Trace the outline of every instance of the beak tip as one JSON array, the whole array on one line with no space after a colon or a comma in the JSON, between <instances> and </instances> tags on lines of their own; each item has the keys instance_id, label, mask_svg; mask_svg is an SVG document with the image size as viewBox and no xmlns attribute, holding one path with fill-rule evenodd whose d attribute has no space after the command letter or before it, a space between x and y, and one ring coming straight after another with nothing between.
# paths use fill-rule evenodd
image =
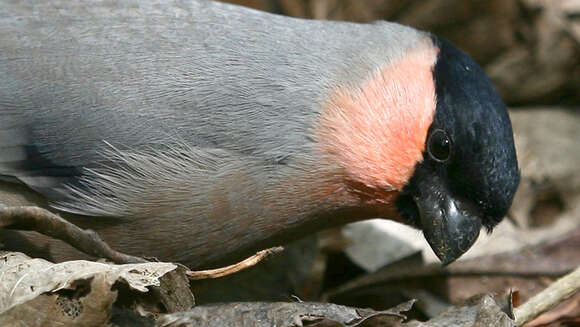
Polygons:
<instances>
[{"instance_id":1,"label":"beak tip","mask_svg":"<svg viewBox=\"0 0 580 327\"><path fill-rule=\"evenodd\" d=\"M457 260L459 258L457 257L439 257L440 261L441 261L442 267L446 267Z\"/></svg>"},{"instance_id":2,"label":"beak tip","mask_svg":"<svg viewBox=\"0 0 580 327\"><path fill-rule=\"evenodd\" d=\"M475 242L479 235L482 223L478 208L467 201L458 200L448 195L441 196L436 192L430 192L421 197L414 198L418 209L423 232L424 236L434 252L440 260L444 266L449 265L465 253Z\"/></svg>"},{"instance_id":3,"label":"beak tip","mask_svg":"<svg viewBox=\"0 0 580 327\"><path fill-rule=\"evenodd\" d=\"M463 254L463 252L459 253L460 252L455 251L451 248L447 247L432 247L433 251L436 255L437 257L440 261L443 267L445 267L454 262Z\"/></svg>"},{"instance_id":4,"label":"beak tip","mask_svg":"<svg viewBox=\"0 0 580 327\"><path fill-rule=\"evenodd\" d=\"M468 219L468 224L459 229L452 229L453 233L448 229L444 229L444 231L434 234L430 233L426 233L425 236L433 251L439 259L444 267L454 262L466 252L475 242L478 237L481 226L480 220L478 218Z\"/></svg>"}]
</instances>

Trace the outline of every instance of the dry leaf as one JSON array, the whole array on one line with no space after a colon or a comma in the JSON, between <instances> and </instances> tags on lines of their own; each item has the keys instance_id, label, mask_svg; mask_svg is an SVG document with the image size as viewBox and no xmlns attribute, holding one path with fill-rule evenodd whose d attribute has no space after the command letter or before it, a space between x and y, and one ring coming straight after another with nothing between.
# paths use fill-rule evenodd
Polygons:
<instances>
[{"instance_id":1,"label":"dry leaf","mask_svg":"<svg viewBox=\"0 0 580 327\"><path fill-rule=\"evenodd\" d=\"M147 286L156 286L160 284L159 278L178 267L170 263L151 263L118 265L78 260L55 264L42 259L32 259L21 253L9 252L0 252L0 326L51 326L49 322L61 326L66 322L73 326L99 326L108 320L110 309L116 298L116 292L110 289L118 281L122 281L131 289L147 293Z\"/></svg>"}]
</instances>

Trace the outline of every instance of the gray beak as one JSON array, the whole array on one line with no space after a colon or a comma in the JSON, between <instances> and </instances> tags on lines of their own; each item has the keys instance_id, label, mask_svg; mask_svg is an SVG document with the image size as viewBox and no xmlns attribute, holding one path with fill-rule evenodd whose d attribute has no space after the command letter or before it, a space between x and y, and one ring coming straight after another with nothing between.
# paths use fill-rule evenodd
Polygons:
<instances>
[{"instance_id":1,"label":"gray beak","mask_svg":"<svg viewBox=\"0 0 580 327\"><path fill-rule=\"evenodd\" d=\"M439 259L442 261L443 265L447 265L456 260L471 247L479 235L482 224L481 219L477 214L477 209L473 206L459 200L453 198L446 192L438 192L431 189L432 192L422 192L422 197L413 197L418 208L424 236Z\"/></svg>"}]
</instances>

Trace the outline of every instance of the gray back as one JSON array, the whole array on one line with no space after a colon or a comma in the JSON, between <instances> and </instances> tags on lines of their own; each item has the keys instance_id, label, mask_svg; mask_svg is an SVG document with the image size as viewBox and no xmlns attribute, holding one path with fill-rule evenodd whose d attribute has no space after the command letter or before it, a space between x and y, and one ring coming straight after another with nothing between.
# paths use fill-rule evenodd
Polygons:
<instances>
[{"instance_id":1,"label":"gray back","mask_svg":"<svg viewBox=\"0 0 580 327\"><path fill-rule=\"evenodd\" d=\"M356 87L373 73L391 62L427 34L393 23L381 22L362 24L294 19L230 5L205 1L130 0L112 1L81 1L59 0L14 1L2 0L0 4L0 173L7 179L14 177L50 197L59 197L54 190L79 178L84 170L106 160L104 149L110 145L120 149L161 149L184 143L191 147L223 150L267 161L287 160L298 154L307 155L312 145L311 129L329 93L337 87L350 85Z\"/></svg>"}]
</instances>

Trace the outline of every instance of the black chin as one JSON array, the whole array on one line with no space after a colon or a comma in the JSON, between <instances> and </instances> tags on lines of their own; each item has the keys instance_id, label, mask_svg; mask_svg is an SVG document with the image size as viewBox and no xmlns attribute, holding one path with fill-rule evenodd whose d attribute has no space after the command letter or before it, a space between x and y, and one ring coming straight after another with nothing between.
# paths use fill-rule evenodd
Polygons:
<instances>
[{"instance_id":1,"label":"black chin","mask_svg":"<svg viewBox=\"0 0 580 327\"><path fill-rule=\"evenodd\" d=\"M418 229L422 229L418 208L415 202L411 193L403 190L397 199L396 202L397 209L399 213L403 218L406 224Z\"/></svg>"}]
</instances>

